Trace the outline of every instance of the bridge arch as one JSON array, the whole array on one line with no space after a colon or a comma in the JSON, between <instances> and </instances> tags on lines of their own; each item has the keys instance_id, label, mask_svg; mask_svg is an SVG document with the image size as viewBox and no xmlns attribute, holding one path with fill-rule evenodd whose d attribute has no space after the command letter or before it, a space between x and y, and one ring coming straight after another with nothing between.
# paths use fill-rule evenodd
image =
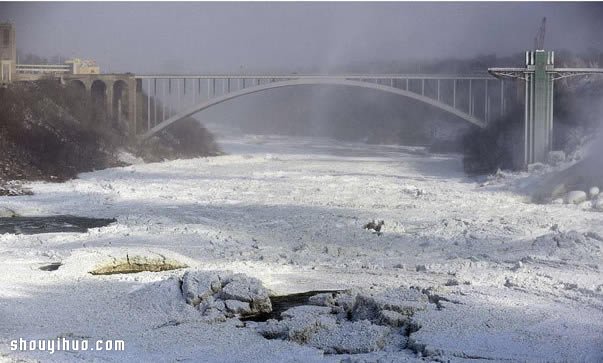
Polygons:
<instances>
[{"instance_id":1,"label":"bridge arch","mask_svg":"<svg viewBox=\"0 0 603 363\"><path fill-rule=\"evenodd\" d=\"M67 87L80 92L83 93L86 91L86 84L81 80L76 79L72 79L67 81Z\"/></svg>"},{"instance_id":2,"label":"bridge arch","mask_svg":"<svg viewBox=\"0 0 603 363\"><path fill-rule=\"evenodd\" d=\"M211 99L201 102L167 119L139 136L139 140L146 140L170 125L203 110L226 101L254 93L260 92L271 89L304 85L325 85L346 86L377 90L402 96L422 102L450 113L464 120L482 128L486 126L484 122L469 114L454 108L447 104L410 91L380 84L355 80L341 79L319 79L306 78L302 79L287 80L246 88Z\"/></svg>"},{"instance_id":3,"label":"bridge arch","mask_svg":"<svg viewBox=\"0 0 603 363\"><path fill-rule=\"evenodd\" d=\"M107 103L107 92L108 88L106 83L99 79L95 79L97 80L92 81L90 89L91 96L93 109L92 112L93 119L97 121L103 120L107 113L106 107Z\"/></svg>"},{"instance_id":4,"label":"bridge arch","mask_svg":"<svg viewBox=\"0 0 603 363\"><path fill-rule=\"evenodd\" d=\"M114 125L120 125L123 120L129 119L129 107L127 107L131 91L128 86L127 82L121 79L117 79L112 86L111 114L113 115Z\"/></svg>"}]
</instances>

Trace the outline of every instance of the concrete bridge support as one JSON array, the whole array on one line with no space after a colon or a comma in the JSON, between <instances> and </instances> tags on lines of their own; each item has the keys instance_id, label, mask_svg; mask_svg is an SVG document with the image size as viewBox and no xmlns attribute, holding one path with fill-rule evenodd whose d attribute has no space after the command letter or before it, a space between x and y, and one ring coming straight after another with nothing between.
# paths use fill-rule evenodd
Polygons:
<instances>
[{"instance_id":1,"label":"concrete bridge support","mask_svg":"<svg viewBox=\"0 0 603 363\"><path fill-rule=\"evenodd\" d=\"M526 81L525 83L526 91L524 135L525 143L524 162L527 165L537 162L546 162L549 153L552 149L553 135L553 75L550 71L554 68L554 53L549 51L538 50L526 53L526 66L530 73L526 73Z\"/></svg>"},{"instance_id":2,"label":"concrete bridge support","mask_svg":"<svg viewBox=\"0 0 603 363\"><path fill-rule=\"evenodd\" d=\"M132 74L111 74L109 75L66 75L62 77L64 82L78 82L84 85L85 92L93 99L100 96L104 99L103 109L105 118L111 122L124 128L129 137L134 138L136 134L137 106L137 81ZM126 120L122 120L122 112L126 116Z\"/></svg>"}]
</instances>

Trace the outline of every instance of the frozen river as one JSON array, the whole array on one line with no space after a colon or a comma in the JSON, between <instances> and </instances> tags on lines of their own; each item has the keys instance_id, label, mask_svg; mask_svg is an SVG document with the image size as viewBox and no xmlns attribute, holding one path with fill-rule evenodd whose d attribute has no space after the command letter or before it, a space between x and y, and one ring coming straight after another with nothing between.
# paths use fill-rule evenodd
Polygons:
<instances>
[{"instance_id":1,"label":"frozen river","mask_svg":"<svg viewBox=\"0 0 603 363\"><path fill-rule=\"evenodd\" d=\"M531 204L518 190L527 174L504 175L487 183L464 176L460 155L429 155L420 148L355 144L323 139L247 136L222 140L226 156L136 165L82 174L79 179L58 184L30 183L34 196L0 197L0 204L24 215L73 215L98 218L117 218L117 223L83 233L55 233L31 235L0 234L0 360L84 361L93 360L128 361L339 361L343 358L391 361L415 361L426 355L431 359L461 361L483 358L496 360L603 361L603 214L575 206ZM98 265L131 256L177 261L193 269L233 271L257 278L274 294L346 289L375 292L403 287L429 291L431 308L416 312L412 318L420 328L410 335L414 348L354 355L323 354L322 350L284 340L268 340L232 318L222 323L201 322L196 311L182 307L179 291L157 288L164 280L180 278L185 270L94 276L88 273ZM66 336L76 339L122 339L127 343L125 352L11 352L11 339L53 339ZM382 235L362 229L371 220L384 220ZM60 268L49 272L38 268L60 262Z\"/></svg>"}]
</instances>

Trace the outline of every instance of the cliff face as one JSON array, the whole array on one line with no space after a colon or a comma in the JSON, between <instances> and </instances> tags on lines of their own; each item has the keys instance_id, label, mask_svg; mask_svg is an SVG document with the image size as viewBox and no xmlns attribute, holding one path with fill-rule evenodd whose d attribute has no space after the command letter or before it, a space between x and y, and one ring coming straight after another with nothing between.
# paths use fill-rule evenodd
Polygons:
<instances>
[{"instance_id":1,"label":"cliff face","mask_svg":"<svg viewBox=\"0 0 603 363\"><path fill-rule=\"evenodd\" d=\"M0 180L22 179L35 180L62 180L74 177L79 172L119 165L111 151L116 145L108 132L106 136L101 132L102 128L92 128L86 123L90 121L77 118L79 112L74 106L78 104L79 99L70 95L58 85L43 83L16 83L0 92Z\"/></svg>"},{"instance_id":2,"label":"cliff face","mask_svg":"<svg viewBox=\"0 0 603 363\"><path fill-rule=\"evenodd\" d=\"M94 112L94 104L86 96L64 87L54 81L43 81L32 83L16 83L7 88L0 89L0 182L11 180L38 180L59 181L75 177L77 173L123 165L116 156L121 149L125 149L147 160L157 160L214 155L220 152L213 139L213 135L197 123L190 122L180 124L158 136L145 145L131 144L123 133L112 126L110 122L98 118L98 112ZM194 136L183 139L177 137L184 135Z\"/></svg>"}]
</instances>

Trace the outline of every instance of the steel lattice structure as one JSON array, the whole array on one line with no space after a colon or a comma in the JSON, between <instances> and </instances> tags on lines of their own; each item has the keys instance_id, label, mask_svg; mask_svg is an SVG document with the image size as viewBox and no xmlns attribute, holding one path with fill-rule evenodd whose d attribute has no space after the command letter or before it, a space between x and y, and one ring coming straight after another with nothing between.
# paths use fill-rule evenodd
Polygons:
<instances>
[{"instance_id":1,"label":"steel lattice structure","mask_svg":"<svg viewBox=\"0 0 603 363\"><path fill-rule=\"evenodd\" d=\"M538 162L545 162L552 148L553 128L554 81L569 77L580 76L599 75L603 74L603 68L554 68L554 52L542 50L527 51L525 59L526 68L489 68L487 72L500 79L511 78L525 81L524 137L524 166Z\"/></svg>"}]
</instances>

